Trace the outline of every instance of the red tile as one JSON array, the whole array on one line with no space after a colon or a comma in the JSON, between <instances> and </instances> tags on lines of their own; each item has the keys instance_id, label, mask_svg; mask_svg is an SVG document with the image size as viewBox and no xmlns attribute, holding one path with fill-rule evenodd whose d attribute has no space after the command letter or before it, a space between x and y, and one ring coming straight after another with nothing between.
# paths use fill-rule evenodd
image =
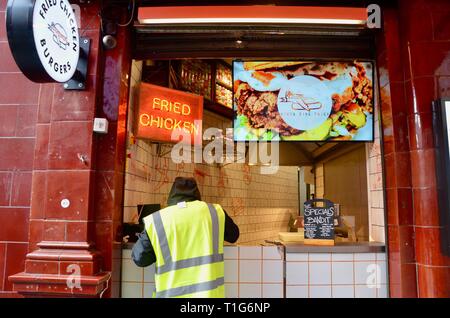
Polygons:
<instances>
[{"instance_id":1,"label":"red tile","mask_svg":"<svg viewBox=\"0 0 450 318\"><path fill-rule=\"evenodd\" d=\"M8 92L8 94L2 94L0 100L0 104L32 104L36 105L38 103L39 91L39 84L34 83L29 80L21 73L0 73L0 86L4 92ZM19 87L22 89L17 89Z\"/></svg>"},{"instance_id":2,"label":"red tile","mask_svg":"<svg viewBox=\"0 0 450 318\"><path fill-rule=\"evenodd\" d=\"M112 235L113 231L113 227L111 222L95 222L95 240L96 248L102 253L102 257L105 261L109 262L112 258L112 251L113 239Z\"/></svg>"},{"instance_id":3,"label":"red tile","mask_svg":"<svg viewBox=\"0 0 450 318\"><path fill-rule=\"evenodd\" d=\"M47 198L47 172L39 171L33 171L32 181L31 204L30 215L32 219L43 219L45 214Z\"/></svg>"},{"instance_id":4,"label":"red tile","mask_svg":"<svg viewBox=\"0 0 450 318\"><path fill-rule=\"evenodd\" d=\"M52 108L52 121L88 121L93 120L97 101L96 88L96 78L93 76L89 76L87 83L87 90L83 91L68 91L64 90L63 86L55 86L55 90Z\"/></svg>"},{"instance_id":5,"label":"red tile","mask_svg":"<svg viewBox=\"0 0 450 318\"><path fill-rule=\"evenodd\" d=\"M112 220L113 213L114 209L115 196L117 195L117 191L114 190L114 183L118 181L114 179L114 172L96 172L95 189L95 220Z\"/></svg>"},{"instance_id":6,"label":"red tile","mask_svg":"<svg viewBox=\"0 0 450 318\"><path fill-rule=\"evenodd\" d=\"M7 41L6 25L5 14L3 13L1 14L0 15L0 41ZM0 6L1 6L3 1L5 0L1 0L0 2ZM1 11L1 7L0 8L0 12Z\"/></svg>"},{"instance_id":7,"label":"red tile","mask_svg":"<svg viewBox=\"0 0 450 318\"><path fill-rule=\"evenodd\" d=\"M73 273L73 267L74 265L78 265L80 269L80 274L90 276L94 275L98 273L98 267L96 266L96 262L67 262L61 261L59 265L59 270L61 274L68 274Z\"/></svg>"},{"instance_id":8,"label":"red tile","mask_svg":"<svg viewBox=\"0 0 450 318\"><path fill-rule=\"evenodd\" d=\"M0 206L9 206L10 204L11 191L12 181L12 173L8 172L0 172Z\"/></svg>"},{"instance_id":9,"label":"red tile","mask_svg":"<svg viewBox=\"0 0 450 318\"><path fill-rule=\"evenodd\" d=\"M50 123L51 117L51 113L53 97L55 88L57 84L43 84L42 86L41 84L41 89L39 98L38 115L38 120L37 118L38 123Z\"/></svg>"},{"instance_id":10,"label":"red tile","mask_svg":"<svg viewBox=\"0 0 450 318\"><path fill-rule=\"evenodd\" d=\"M28 244L20 243L7 243L7 261L6 265L5 276L8 277L17 273L24 271L25 267L25 258L28 251ZM12 283L7 279L5 279L5 290L12 290Z\"/></svg>"},{"instance_id":11,"label":"red tile","mask_svg":"<svg viewBox=\"0 0 450 318\"><path fill-rule=\"evenodd\" d=\"M437 88L435 82L435 78L432 76L425 76L427 77L413 78L412 80L405 82L405 91L406 103L409 114L416 113L426 113L432 111L432 101L437 98Z\"/></svg>"},{"instance_id":12,"label":"red tile","mask_svg":"<svg viewBox=\"0 0 450 318\"><path fill-rule=\"evenodd\" d=\"M435 187L436 185L435 164L434 149L430 149L426 150L419 150L411 151L411 160L412 180L412 184L413 188L422 188Z\"/></svg>"},{"instance_id":13,"label":"red tile","mask_svg":"<svg viewBox=\"0 0 450 318\"><path fill-rule=\"evenodd\" d=\"M38 105L20 105L18 107L17 128L16 135L20 137L35 137L36 133L37 111Z\"/></svg>"},{"instance_id":14,"label":"red tile","mask_svg":"<svg viewBox=\"0 0 450 318\"><path fill-rule=\"evenodd\" d=\"M0 11L6 11L7 4L8 0L0 0Z\"/></svg>"},{"instance_id":15,"label":"red tile","mask_svg":"<svg viewBox=\"0 0 450 318\"><path fill-rule=\"evenodd\" d=\"M11 206L30 206L31 193L32 173L30 172L15 172L13 178L13 183L11 197Z\"/></svg>"},{"instance_id":16,"label":"red tile","mask_svg":"<svg viewBox=\"0 0 450 318\"><path fill-rule=\"evenodd\" d=\"M1 114L0 119L0 137L14 137L16 133L17 106L15 105L2 105L4 106L0 106L0 110Z\"/></svg>"},{"instance_id":17,"label":"red tile","mask_svg":"<svg viewBox=\"0 0 450 318\"><path fill-rule=\"evenodd\" d=\"M49 158L48 165L50 169L89 169L92 164L92 152L93 126L92 122L52 122L50 129ZM85 162L80 160L80 156L85 156L86 160Z\"/></svg>"},{"instance_id":18,"label":"red tile","mask_svg":"<svg viewBox=\"0 0 450 318\"><path fill-rule=\"evenodd\" d=\"M29 242L35 244L40 243L44 238L44 220L38 220L34 219L36 220L30 220L30 227Z\"/></svg>"},{"instance_id":19,"label":"red tile","mask_svg":"<svg viewBox=\"0 0 450 318\"><path fill-rule=\"evenodd\" d=\"M401 276L401 288L402 298L416 298L417 296L417 288L416 283L417 285L416 272L416 264L406 264L402 263L400 266Z\"/></svg>"},{"instance_id":20,"label":"red tile","mask_svg":"<svg viewBox=\"0 0 450 318\"><path fill-rule=\"evenodd\" d=\"M66 223L61 221L50 221L46 220L44 223L44 227L43 238L44 241L66 241L65 228Z\"/></svg>"},{"instance_id":21,"label":"red tile","mask_svg":"<svg viewBox=\"0 0 450 318\"><path fill-rule=\"evenodd\" d=\"M3 158L0 161L0 170L31 170L33 166L34 138L13 138L9 139L3 139L0 143L0 158Z\"/></svg>"},{"instance_id":22,"label":"red tile","mask_svg":"<svg viewBox=\"0 0 450 318\"><path fill-rule=\"evenodd\" d=\"M0 208L0 224L2 225L2 229L0 232L0 241L28 242L28 235L29 213L29 208Z\"/></svg>"},{"instance_id":23,"label":"red tile","mask_svg":"<svg viewBox=\"0 0 450 318\"><path fill-rule=\"evenodd\" d=\"M383 12L384 28L384 33L386 44L386 48L389 76L390 80L395 82L404 80L404 78L401 60L400 49L399 50L400 44L399 31L398 11L390 8L386 8Z\"/></svg>"},{"instance_id":24,"label":"red tile","mask_svg":"<svg viewBox=\"0 0 450 318\"><path fill-rule=\"evenodd\" d=\"M402 263L415 263L415 238L414 240L415 235L413 226L399 226L399 233L400 255L400 259Z\"/></svg>"},{"instance_id":25,"label":"red tile","mask_svg":"<svg viewBox=\"0 0 450 318\"><path fill-rule=\"evenodd\" d=\"M421 113L419 114L415 114L408 117L410 146L411 150L426 149L434 148L433 133L432 113Z\"/></svg>"},{"instance_id":26,"label":"red tile","mask_svg":"<svg viewBox=\"0 0 450 318\"><path fill-rule=\"evenodd\" d=\"M407 112L405 92L405 86L404 82L391 82L389 86L390 86L390 95L392 107L392 113L394 117L400 115L406 114Z\"/></svg>"},{"instance_id":27,"label":"red tile","mask_svg":"<svg viewBox=\"0 0 450 318\"><path fill-rule=\"evenodd\" d=\"M411 187L411 166L410 153L408 152L398 152L396 153L395 154L395 167L396 183L397 187L402 188L407 188Z\"/></svg>"},{"instance_id":28,"label":"red tile","mask_svg":"<svg viewBox=\"0 0 450 318\"><path fill-rule=\"evenodd\" d=\"M415 227L416 237L416 253L417 263L421 265L444 266L450 266L450 257L446 257L441 253L440 236L440 227L422 227L418 226Z\"/></svg>"},{"instance_id":29,"label":"red tile","mask_svg":"<svg viewBox=\"0 0 450 318\"><path fill-rule=\"evenodd\" d=\"M47 176L47 206L45 212L46 219L82 220L82 221L87 220L88 216L89 200L91 176L91 171L50 171ZM69 200L70 205L66 208L61 207L61 201L64 199Z\"/></svg>"},{"instance_id":30,"label":"red tile","mask_svg":"<svg viewBox=\"0 0 450 318\"><path fill-rule=\"evenodd\" d=\"M108 134L104 135L98 135L95 141L96 153L96 166L98 170L103 171L115 171L115 161L119 150L117 146L117 124L113 123L109 123Z\"/></svg>"},{"instance_id":31,"label":"red tile","mask_svg":"<svg viewBox=\"0 0 450 318\"><path fill-rule=\"evenodd\" d=\"M389 254L389 258L396 261L400 262L401 259L400 254L400 243L399 230L399 226L393 225L389 225L388 228L387 239L388 237Z\"/></svg>"},{"instance_id":32,"label":"red tile","mask_svg":"<svg viewBox=\"0 0 450 318\"><path fill-rule=\"evenodd\" d=\"M395 153L391 153L384 156L385 179L386 187L387 188L396 188L397 186L396 178L395 157Z\"/></svg>"},{"instance_id":33,"label":"red tile","mask_svg":"<svg viewBox=\"0 0 450 318\"><path fill-rule=\"evenodd\" d=\"M70 242L85 242L89 240L88 235L88 222L68 222L66 226L66 240Z\"/></svg>"},{"instance_id":34,"label":"red tile","mask_svg":"<svg viewBox=\"0 0 450 318\"><path fill-rule=\"evenodd\" d=\"M26 260L25 265L25 272L29 273L44 274L58 274L59 272L59 263L57 262L42 261L34 260Z\"/></svg>"},{"instance_id":35,"label":"red tile","mask_svg":"<svg viewBox=\"0 0 450 318\"><path fill-rule=\"evenodd\" d=\"M447 6L443 5L438 8L440 9L432 9L431 11L433 22L433 31L434 39L440 41L440 40L449 41L450 39L450 26L448 22L450 19L450 9L447 2Z\"/></svg>"},{"instance_id":36,"label":"red tile","mask_svg":"<svg viewBox=\"0 0 450 318\"><path fill-rule=\"evenodd\" d=\"M397 115L397 114L393 116L393 121L394 135L395 151L398 152L408 152L409 150L408 128L407 121L407 116L403 114Z\"/></svg>"},{"instance_id":37,"label":"red tile","mask_svg":"<svg viewBox=\"0 0 450 318\"><path fill-rule=\"evenodd\" d=\"M11 53L8 42L4 41L6 42L0 42L0 56L2 57L0 60L0 68L1 72L20 72L20 70L15 62L15 61ZM0 19L0 24L2 21L2 19Z\"/></svg>"},{"instance_id":38,"label":"red tile","mask_svg":"<svg viewBox=\"0 0 450 318\"><path fill-rule=\"evenodd\" d=\"M450 57L450 42L442 41L430 41L426 42L410 43L411 64L413 65L413 77L444 75L447 75L446 65L448 65Z\"/></svg>"},{"instance_id":39,"label":"red tile","mask_svg":"<svg viewBox=\"0 0 450 318\"><path fill-rule=\"evenodd\" d=\"M424 226L439 226L440 222L439 221L437 190L433 187L434 188L418 189L413 189L414 200L415 225Z\"/></svg>"},{"instance_id":40,"label":"red tile","mask_svg":"<svg viewBox=\"0 0 450 318\"><path fill-rule=\"evenodd\" d=\"M433 29L432 14L430 9L427 4L411 5L411 4L406 6L399 10L402 21L401 24L405 31L406 32L402 35L407 38L409 42L414 43L412 42L428 41L433 38Z\"/></svg>"},{"instance_id":41,"label":"red tile","mask_svg":"<svg viewBox=\"0 0 450 318\"><path fill-rule=\"evenodd\" d=\"M397 189L397 195L399 216L399 225L413 225L414 215L413 203L412 190L408 188L401 188Z\"/></svg>"},{"instance_id":42,"label":"red tile","mask_svg":"<svg viewBox=\"0 0 450 318\"><path fill-rule=\"evenodd\" d=\"M49 144L50 126L49 124L38 124L36 127L36 139L34 159L34 170L46 170L48 167L48 148Z\"/></svg>"},{"instance_id":43,"label":"red tile","mask_svg":"<svg viewBox=\"0 0 450 318\"><path fill-rule=\"evenodd\" d=\"M448 282L450 281L450 267L429 267L418 265L417 268L418 274L419 296L423 298L450 298L450 290Z\"/></svg>"},{"instance_id":44,"label":"red tile","mask_svg":"<svg viewBox=\"0 0 450 318\"><path fill-rule=\"evenodd\" d=\"M0 243L0 291L3 291L5 276L4 276L6 264L6 243ZM2 297L1 295L0 293L0 297Z\"/></svg>"},{"instance_id":45,"label":"red tile","mask_svg":"<svg viewBox=\"0 0 450 318\"><path fill-rule=\"evenodd\" d=\"M390 188L385 190L385 193L387 213L388 224L391 225L399 225L398 208L397 189L395 188Z\"/></svg>"}]
</instances>

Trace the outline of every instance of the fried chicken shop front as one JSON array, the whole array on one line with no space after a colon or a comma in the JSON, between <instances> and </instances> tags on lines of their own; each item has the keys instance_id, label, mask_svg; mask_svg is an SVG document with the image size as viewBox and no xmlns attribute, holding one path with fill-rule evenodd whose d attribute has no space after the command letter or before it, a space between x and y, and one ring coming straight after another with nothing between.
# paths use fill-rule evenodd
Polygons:
<instances>
[{"instance_id":1,"label":"fried chicken shop front","mask_svg":"<svg viewBox=\"0 0 450 318\"><path fill-rule=\"evenodd\" d=\"M382 28L368 28L366 7L333 1L333 5L285 4L252 6L225 4L218 7L175 3L171 6L156 2L77 3L80 33L91 40L85 90L67 90L60 84L36 84L26 80L16 67L0 58L0 82L21 81L27 93L0 96L1 107L27 109L36 115L32 118L20 117L29 122L1 130L6 138L0 138L0 146L14 139L23 155L20 159L5 153L4 175L15 188L0 205L13 220L22 217L24 228L17 232L6 231L1 243L4 273L2 295L13 296L151 297L154 286L154 266L139 268L130 257L142 217L167 206L172 183L176 176L195 177L204 201L219 203L240 229L239 241L224 246L226 297L345 297L368 298L401 297L448 297L449 259L440 249L440 236L431 121L431 100L445 95L449 87L444 80L433 81L435 95L430 99L430 83L423 84L426 72L445 72L450 57L437 54L424 55L416 32L400 33L405 24L413 29L412 21L398 14L401 9L412 17L423 5L439 16L438 1L416 2L381 3ZM187 134L198 147L183 148L172 139L177 129ZM66 286L74 264L81 270L81 288ZM94 117L108 120L107 133L93 132ZM317 200L317 210L334 209L332 221L324 216L310 217ZM397 49L413 42L410 53ZM438 52L449 52L442 44L434 44ZM110 34L117 42L113 44L103 39ZM332 234L323 232L327 226L333 229ZM433 58L433 64L418 63Z\"/></svg>"}]
</instances>

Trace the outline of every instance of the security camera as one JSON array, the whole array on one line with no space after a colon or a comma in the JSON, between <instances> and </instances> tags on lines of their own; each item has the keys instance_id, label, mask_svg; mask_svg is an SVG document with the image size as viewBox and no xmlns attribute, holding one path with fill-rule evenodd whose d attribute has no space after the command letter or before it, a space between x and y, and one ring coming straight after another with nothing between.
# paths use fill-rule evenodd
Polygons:
<instances>
[{"instance_id":1,"label":"security camera","mask_svg":"<svg viewBox=\"0 0 450 318\"><path fill-rule=\"evenodd\" d=\"M116 47L117 43L117 41L115 37L111 35L105 35L103 38L103 44L106 49L112 49Z\"/></svg>"}]
</instances>

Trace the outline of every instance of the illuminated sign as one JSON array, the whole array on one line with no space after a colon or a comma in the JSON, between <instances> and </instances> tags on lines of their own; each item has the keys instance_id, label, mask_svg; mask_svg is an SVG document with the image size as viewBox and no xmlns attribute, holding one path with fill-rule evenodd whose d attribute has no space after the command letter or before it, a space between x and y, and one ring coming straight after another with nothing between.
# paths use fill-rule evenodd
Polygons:
<instances>
[{"instance_id":1,"label":"illuminated sign","mask_svg":"<svg viewBox=\"0 0 450 318\"><path fill-rule=\"evenodd\" d=\"M194 142L195 138L201 138L202 129L203 103L203 97L201 96L163 87L145 83L141 83L139 91L139 95L137 125L136 137L165 142L177 142L179 139L172 139L172 133L177 130L181 133L189 134L191 138L191 142Z\"/></svg>"}]
</instances>

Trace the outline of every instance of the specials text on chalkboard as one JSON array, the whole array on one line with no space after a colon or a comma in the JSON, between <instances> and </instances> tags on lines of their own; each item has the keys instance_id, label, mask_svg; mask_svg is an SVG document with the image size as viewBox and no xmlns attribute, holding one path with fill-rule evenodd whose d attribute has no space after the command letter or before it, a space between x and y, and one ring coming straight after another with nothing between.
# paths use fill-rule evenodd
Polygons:
<instances>
[{"instance_id":1,"label":"specials text on chalkboard","mask_svg":"<svg viewBox=\"0 0 450 318\"><path fill-rule=\"evenodd\" d=\"M323 199L315 199L304 202L304 235L305 237L304 244L330 245L334 245L334 218L335 210L334 203L329 200Z\"/></svg>"}]
</instances>

